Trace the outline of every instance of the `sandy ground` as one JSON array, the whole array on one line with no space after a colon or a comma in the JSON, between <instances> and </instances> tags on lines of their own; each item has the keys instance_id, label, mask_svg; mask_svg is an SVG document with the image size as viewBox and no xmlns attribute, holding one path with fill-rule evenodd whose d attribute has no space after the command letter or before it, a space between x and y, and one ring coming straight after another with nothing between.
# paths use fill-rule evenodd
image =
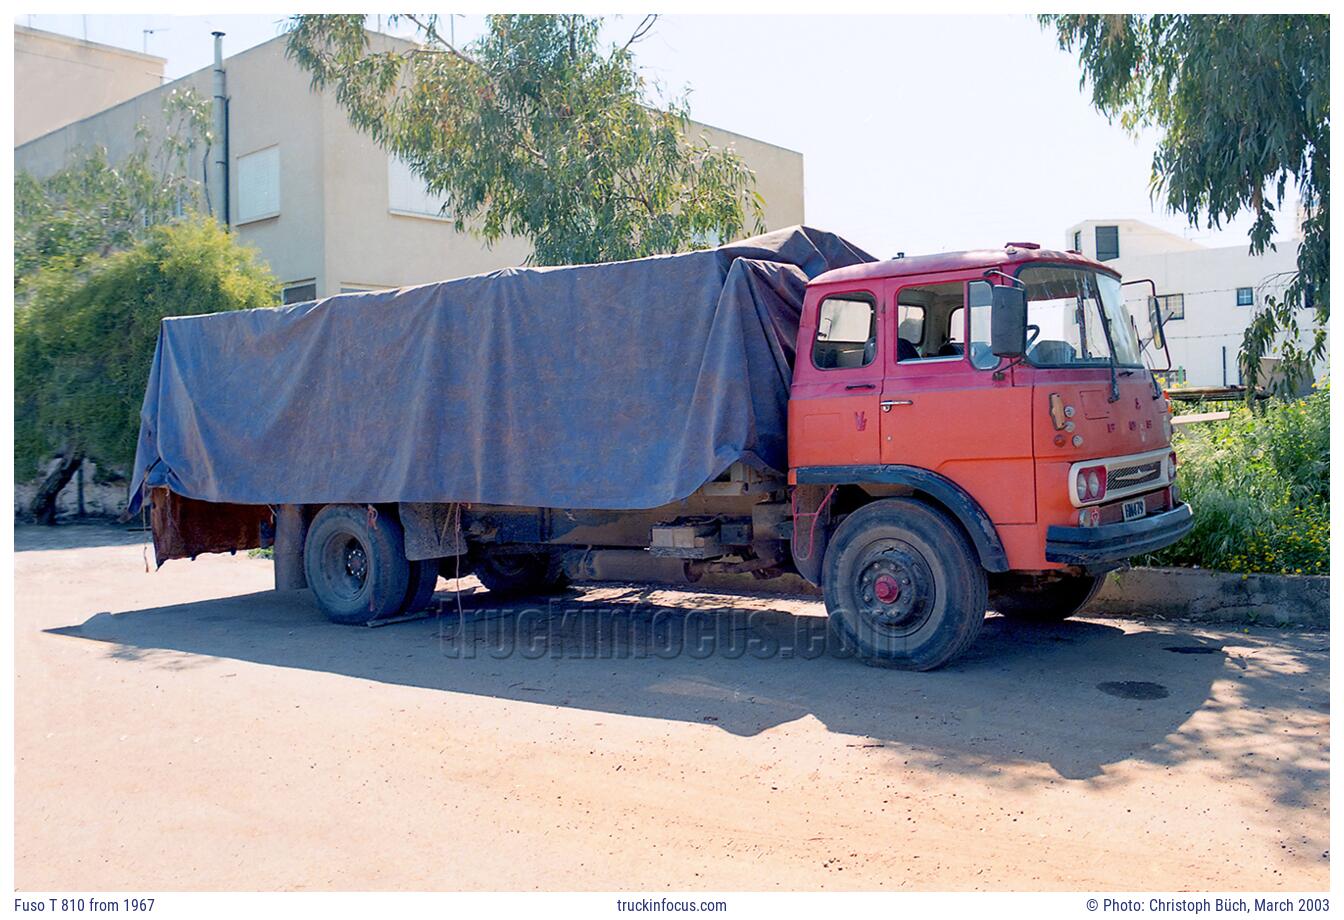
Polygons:
<instances>
[{"instance_id":1,"label":"sandy ground","mask_svg":"<svg viewBox=\"0 0 1344 920\"><path fill-rule=\"evenodd\" d=\"M874 669L831 655L781 654L799 636L820 636L816 601L605 586L573 592L537 609L491 613L487 591L466 596L462 621L443 581L449 616L369 629L328 625L304 593L270 594L270 564L242 557L208 557L146 574L141 537L113 527L17 528L15 884L22 890L342 889L755 890L788 889L1177 889L1316 890L1328 886L1328 637L1094 618L1045 628L1018 628L992 616L976 646L952 667L926 675ZM674 654L687 635L706 644Z\"/></svg>"}]
</instances>

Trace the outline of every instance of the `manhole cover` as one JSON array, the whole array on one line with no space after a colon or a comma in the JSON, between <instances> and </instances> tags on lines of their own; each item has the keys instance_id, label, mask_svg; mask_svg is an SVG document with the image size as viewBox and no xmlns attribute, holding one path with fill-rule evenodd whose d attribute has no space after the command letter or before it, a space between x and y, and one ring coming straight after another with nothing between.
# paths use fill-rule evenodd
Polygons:
<instances>
[{"instance_id":1,"label":"manhole cover","mask_svg":"<svg viewBox=\"0 0 1344 920\"><path fill-rule=\"evenodd\" d=\"M1217 646L1169 646L1164 649L1177 654L1200 655L1205 655L1216 654L1222 651L1222 648Z\"/></svg>"},{"instance_id":2,"label":"manhole cover","mask_svg":"<svg viewBox=\"0 0 1344 920\"><path fill-rule=\"evenodd\" d=\"M1123 699L1140 700L1154 700L1169 697L1169 692L1166 687L1158 683L1142 681L1109 681L1097 684L1097 689L1109 695Z\"/></svg>"}]
</instances>

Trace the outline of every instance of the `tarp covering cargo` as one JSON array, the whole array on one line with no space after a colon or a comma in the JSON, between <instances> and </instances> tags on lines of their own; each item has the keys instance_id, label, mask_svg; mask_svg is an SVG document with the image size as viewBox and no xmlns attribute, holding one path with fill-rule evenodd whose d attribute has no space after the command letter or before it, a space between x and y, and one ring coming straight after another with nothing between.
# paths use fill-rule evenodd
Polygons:
<instances>
[{"instance_id":1,"label":"tarp covering cargo","mask_svg":"<svg viewBox=\"0 0 1344 920\"><path fill-rule=\"evenodd\" d=\"M515 269L396 290L350 294L285 307L167 319L163 322L145 396L131 494L131 511L138 510L144 487L164 486L187 499L248 505L341 502L459 502L602 509L650 508L685 497L739 459L761 468L784 470L786 406L799 311L807 278L872 258L835 235L798 226L710 250L617 263L546 269Z\"/></svg>"}]
</instances>

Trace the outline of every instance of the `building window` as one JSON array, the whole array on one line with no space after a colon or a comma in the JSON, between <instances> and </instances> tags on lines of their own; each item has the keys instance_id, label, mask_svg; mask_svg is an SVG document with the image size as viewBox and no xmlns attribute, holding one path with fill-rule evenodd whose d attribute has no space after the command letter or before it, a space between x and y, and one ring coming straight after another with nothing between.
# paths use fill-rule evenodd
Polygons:
<instances>
[{"instance_id":1,"label":"building window","mask_svg":"<svg viewBox=\"0 0 1344 920\"><path fill-rule=\"evenodd\" d=\"M238 213L235 222L240 224L279 216L280 209L280 183L278 146L274 146L237 158L236 171L238 190Z\"/></svg>"},{"instance_id":2,"label":"building window","mask_svg":"<svg viewBox=\"0 0 1344 920\"><path fill-rule=\"evenodd\" d=\"M1168 294L1157 297L1164 321L1181 320L1185 319L1184 306L1184 294Z\"/></svg>"},{"instance_id":3,"label":"building window","mask_svg":"<svg viewBox=\"0 0 1344 920\"><path fill-rule=\"evenodd\" d=\"M282 294L282 300L285 305L311 301L317 298L315 279L297 282L284 287Z\"/></svg>"},{"instance_id":4,"label":"building window","mask_svg":"<svg viewBox=\"0 0 1344 920\"><path fill-rule=\"evenodd\" d=\"M1254 302L1253 288L1249 287L1238 287L1236 290L1236 306L1252 306Z\"/></svg>"},{"instance_id":5,"label":"building window","mask_svg":"<svg viewBox=\"0 0 1344 920\"><path fill-rule=\"evenodd\" d=\"M388 208L391 213L441 219L450 219L444 210L446 199L430 193L422 179L413 173L408 163L394 156L388 156Z\"/></svg>"},{"instance_id":6,"label":"building window","mask_svg":"<svg viewBox=\"0 0 1344 920\"><path fill-rule=\"evenodd\" d=\"M1096 255L1097 261L1105 261L1119 258L1118 226L1098 226L1095 229Z\"/></svg>"},{"instance_id":7,"label":"building window","mask_svg":"<svg viewBox=\"0 0 1344 920\"><path fill-rule=\"evenodd\" d=\"M394 285L374 285L355 283L342 283L339 289L341 294L379 291L393 289Z\"/></svg>"},{"instance_id":8,"label":"building window","mask_svg":"<svg viewBox=\"0 0 1344 920\"><path fill-rule=\"evenodd\" d=\"M1081 242L1081 231L1075 231L1073 235L1073 241L1072 250L1081 254L1082 249Z\"/></svg>"},{"instance_id":9,"label":"building window","mask_svg":"<svg viewBox=\"0 0 1344 920\"><path fill-rule=\"evenodd\" d=\"M871 364L875 358L876 342L876 303L870 294L856 293L828 297L820 305L818 327L813 353L813 364L820 369L859 368Z\"/></svg>"}]
</instances>

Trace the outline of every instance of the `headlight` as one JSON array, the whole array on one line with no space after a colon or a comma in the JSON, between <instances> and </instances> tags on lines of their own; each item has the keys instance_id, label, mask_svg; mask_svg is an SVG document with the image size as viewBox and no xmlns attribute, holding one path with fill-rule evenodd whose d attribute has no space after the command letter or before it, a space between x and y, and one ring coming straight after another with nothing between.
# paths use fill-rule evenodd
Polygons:
<instances>
[{"instance_id":1,"label":"headlight","mask_svg":"<svg viewBox=\"0 0 1344 920\"><path fill-rule=\"evenodd\" d=\"M1166 460L1166 468L1167 478L1169 483L1174 483L1176 478L1178 462L1176 453L1172 450L1169 454Z\"/></svg>"},{"instance_id":2,"label":"headlight","mask_svg":"<svg viewBox=\"0 0 1344 920\"><path fill-rule=\"evenodd\" d=\"M1106 469L1104 465L1098 465L1077 470L1073 487L1078 502L1083 503L1096 502L1100 501L1105 497L1107 480L1106 475Z\"/></svg>"}]
</instances>

